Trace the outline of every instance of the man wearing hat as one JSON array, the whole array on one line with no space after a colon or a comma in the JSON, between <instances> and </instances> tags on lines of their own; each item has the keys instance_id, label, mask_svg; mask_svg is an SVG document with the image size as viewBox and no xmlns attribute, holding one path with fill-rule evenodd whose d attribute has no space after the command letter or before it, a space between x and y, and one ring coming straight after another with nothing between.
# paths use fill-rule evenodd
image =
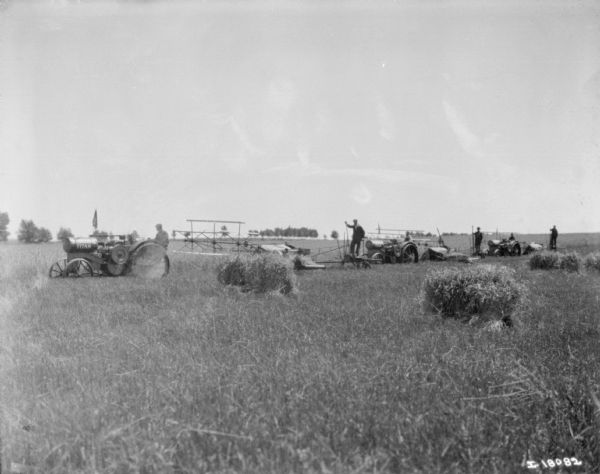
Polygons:
<instances>
[{"instance_id":1,"label":"man wearing hat","mask_svg":"<svg viewBox=\"0 0 600 474\"><path fill-rule=\"evenodd\" d=\"M345 225L349 228L353 228L353 232L350 247L350 253L353 257L357 256L360 249L361 242L365 235L364 229L358 223L357 219L353 219L353 225L349 225L345 220Z\"/></svg>"},{"instance_id":2,"label":"man wearing hat","mask_svg":"<svg viewBox=\"0 0 600 474\"><path fill-rule=\"evenodd\" d=\"M480 227L477 227L477 231L473 234L474 236L474 240L475 254L477 255L481 255L481 245L483 237L483 233L480 231Z\"/></svg>"},{"instance_id":3,"label":"man wearing hat","mask_svg":"<svg viewBox=\"0 0 600 474\"><path fill-rule=\"evenodd\" d=\"M550 230L551 234L550 235L550 250L557 250L557 242L558 232L555 224Z\"/></svg>"},{"instance_id":4,"label":"man wearing hat","mask_svg":"<svg viewBox=\"0 0 600 474\"><path fill-rule=\"evenodd\" d=\"M155 237L155 241L160 245L167 249L169 242L169 237L167 232L162 228L162 224L156 224L156 227L157 233Z\"/></svg>"}]
</instances>

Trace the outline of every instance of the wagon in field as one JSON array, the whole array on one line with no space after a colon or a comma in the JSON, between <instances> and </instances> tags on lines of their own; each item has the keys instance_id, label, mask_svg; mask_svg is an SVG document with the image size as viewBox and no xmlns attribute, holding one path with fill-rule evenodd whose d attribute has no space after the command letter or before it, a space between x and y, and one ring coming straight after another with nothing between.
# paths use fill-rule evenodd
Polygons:
<instances>
[{"instance_id":1,"label":"wagon in field","mask_svg":"<svg viewBox=\"0 0 600 474\"><path fill-rule=\"evenodd\" d=\"M66 253L66 258L59 260L51 265L49 272L50 278L67 277L116 276L130 274L148 277L161 277L169 274L170 262L165 249L153 240L134 242L132 238L124 235L115 236L111 235L100 235L87 238L71 238L63 239L63 249Z\"/></svg>"}]
</instances>

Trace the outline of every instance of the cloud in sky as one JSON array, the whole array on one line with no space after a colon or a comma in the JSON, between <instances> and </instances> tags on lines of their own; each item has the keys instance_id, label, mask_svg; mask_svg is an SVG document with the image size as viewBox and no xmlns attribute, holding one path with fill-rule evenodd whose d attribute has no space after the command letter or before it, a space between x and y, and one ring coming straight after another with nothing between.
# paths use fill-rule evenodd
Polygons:
<instances>
[{"instance_id":1,"label":"cloud in sky","mask_svg":"<svg viewBox=\"0 0 600 474\"><path fill-rule=\"evenodd\" d=\"M360 183L352 189L352 193L351 195L354 201L361 205L365 205L370 203L372 199L372 195L368 187L364 183Z\"/></svg>"},{"instance_id":2,"label":"cloud in sky","mask_svg":"<svg viewBox=\"0 0 600 474\"><path fill-rule=\"evenodd\" d=\"M234 116L229 117L229 124L237 137L242 146L241 150L235 155L225 158L232 167L237 170L241 170L247 166L249 156L254 156L260 154L261 150L253 144L247 132L238 122Z\"/></svg>"},{"instance_id":3,"label":"cloud in sky","mask_svg":"<svg viewBox=\"0 0 600 474\"><path fill-rule=\"evenodd\" d=\"M298 160L277 165L263 170L262 173L267 175L273 174L291 175L318 178L354 178L369 179L376 182L417 185L423 185L454 193L458 190L456 181L446 175L414 169L415 160L407 160L407 167L403 168L347 167L326 167L311 161L310 153L306 148L297 152ZM353 147L349 150L355 158L360 159ZM363 160L367 165L376 160Z\"/></svg>"},{"instance_id":4,"label":"cloud in sky","mask_svg":"<svg viewBox=\"0 0 600 474\"><path fill-rule=\"evenodd\" d=\"M448 123L455 135L457 140L465 152L472 157L481 158L486 155L486 145L494 138L490 136L483 138L474 133L461 113L454 108L448 101L444 100L443 103L443 107Z\"/></svg>"},{"instance_id":5,"label":"cloud in sky","mask_svg":"<svg viewBox=\"0 0 600 474\"><path fill-rule=\"evenodd\" d=\"M377 106L377 115L379 123L379 132L380 136L386 140L390 141L394 140L395 134L395 124L391 110L387 107L384 101L381 97L378 97L376 102Z\"/></svg>"},{"instance_id":6,"label":"cloud in sky","mask_svg":"<svg viewBox=\"0 0 600 474\"><path fill-rule=\"evenodd\" d=\"M271 144L276 143L284 138L287 131L287 124L289 116L296 104L297 100L297 90L296 86L292 80L283 77L279 77L270 81L268 84L264 109L264 114L262 127L262 131L265 141Z\"/></svg>"},{"instance_id":7,"label":"cloud in sky","mask_svg":"<svg viewBox=\"0 0 600 474\"><path fill-rule=\"evenodd\" d=\"M297 94L295 85L290 79L284 78L278 78L273 80L269 83L267 100L269 105L276 109L280 110L284 113L289 112L296 102L296 98Z\"/></svg>"}]
</instances>

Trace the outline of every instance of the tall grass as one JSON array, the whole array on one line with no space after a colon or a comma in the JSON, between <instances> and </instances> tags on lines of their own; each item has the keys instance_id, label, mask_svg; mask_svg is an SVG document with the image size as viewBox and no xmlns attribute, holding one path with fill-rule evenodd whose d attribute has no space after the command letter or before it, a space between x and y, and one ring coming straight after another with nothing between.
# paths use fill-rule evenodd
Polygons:
<instances>
[{"instance_id":1,"label":"tall grass","mask_svg":"<svg viewBox=\"0 0 600 474\"><path fill-rule=\"evenodd\" d=\"M600 394L598 276L572 273L524 271L515 258L514 278L529 288L528 317L512 330L492 333L448 319L421 317L418 294L428 271L446 263L380 266L367 271L338 269L299 274L301 292L294 299L234 291L216 280L217 261L173 254L171 271L167 279L145 280L129 277L89 279L47 280L44 275L53 259L51 247L0 248L3 265L10 261L11 271L0 270L0 294L11 303L1 306L0 396L2 412L0 431L5 471L12 461L46 473L138 472L155 473L226 472L272 473L287 472L397 472L445 473L525 471L523 461L572 456L581 460L586 473L600 470L600 422L592 395Z\"/></svg>"}]
</instances>

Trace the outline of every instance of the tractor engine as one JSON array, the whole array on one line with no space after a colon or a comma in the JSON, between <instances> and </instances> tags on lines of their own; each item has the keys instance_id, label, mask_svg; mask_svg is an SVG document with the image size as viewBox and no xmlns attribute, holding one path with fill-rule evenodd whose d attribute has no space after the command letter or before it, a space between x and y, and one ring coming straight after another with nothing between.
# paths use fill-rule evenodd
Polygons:
<instances>
[{"instance_id":1,"label":"tractor engine","mask_svg":"<svg viewBox=\"0 0 600 474\"><path fill-rule=\"evenodd\" d=\"M375 240L370 239L365 242L365 246L367 250L376 249L380 249L384 247L385 243L383 240Z\"/></svg>"},{"instance_id":2,"label":"tractor engine","mask_svg":"<svg viewBox=\"0 0 600 474\"><path fill-rule=\"evenodd\" d=\"M75 252L93 252L97 250L99 246L97 238L75 238L71 237L67 239L63 239L63 250L68 253Z\"/></svg>"}]
</instances>

